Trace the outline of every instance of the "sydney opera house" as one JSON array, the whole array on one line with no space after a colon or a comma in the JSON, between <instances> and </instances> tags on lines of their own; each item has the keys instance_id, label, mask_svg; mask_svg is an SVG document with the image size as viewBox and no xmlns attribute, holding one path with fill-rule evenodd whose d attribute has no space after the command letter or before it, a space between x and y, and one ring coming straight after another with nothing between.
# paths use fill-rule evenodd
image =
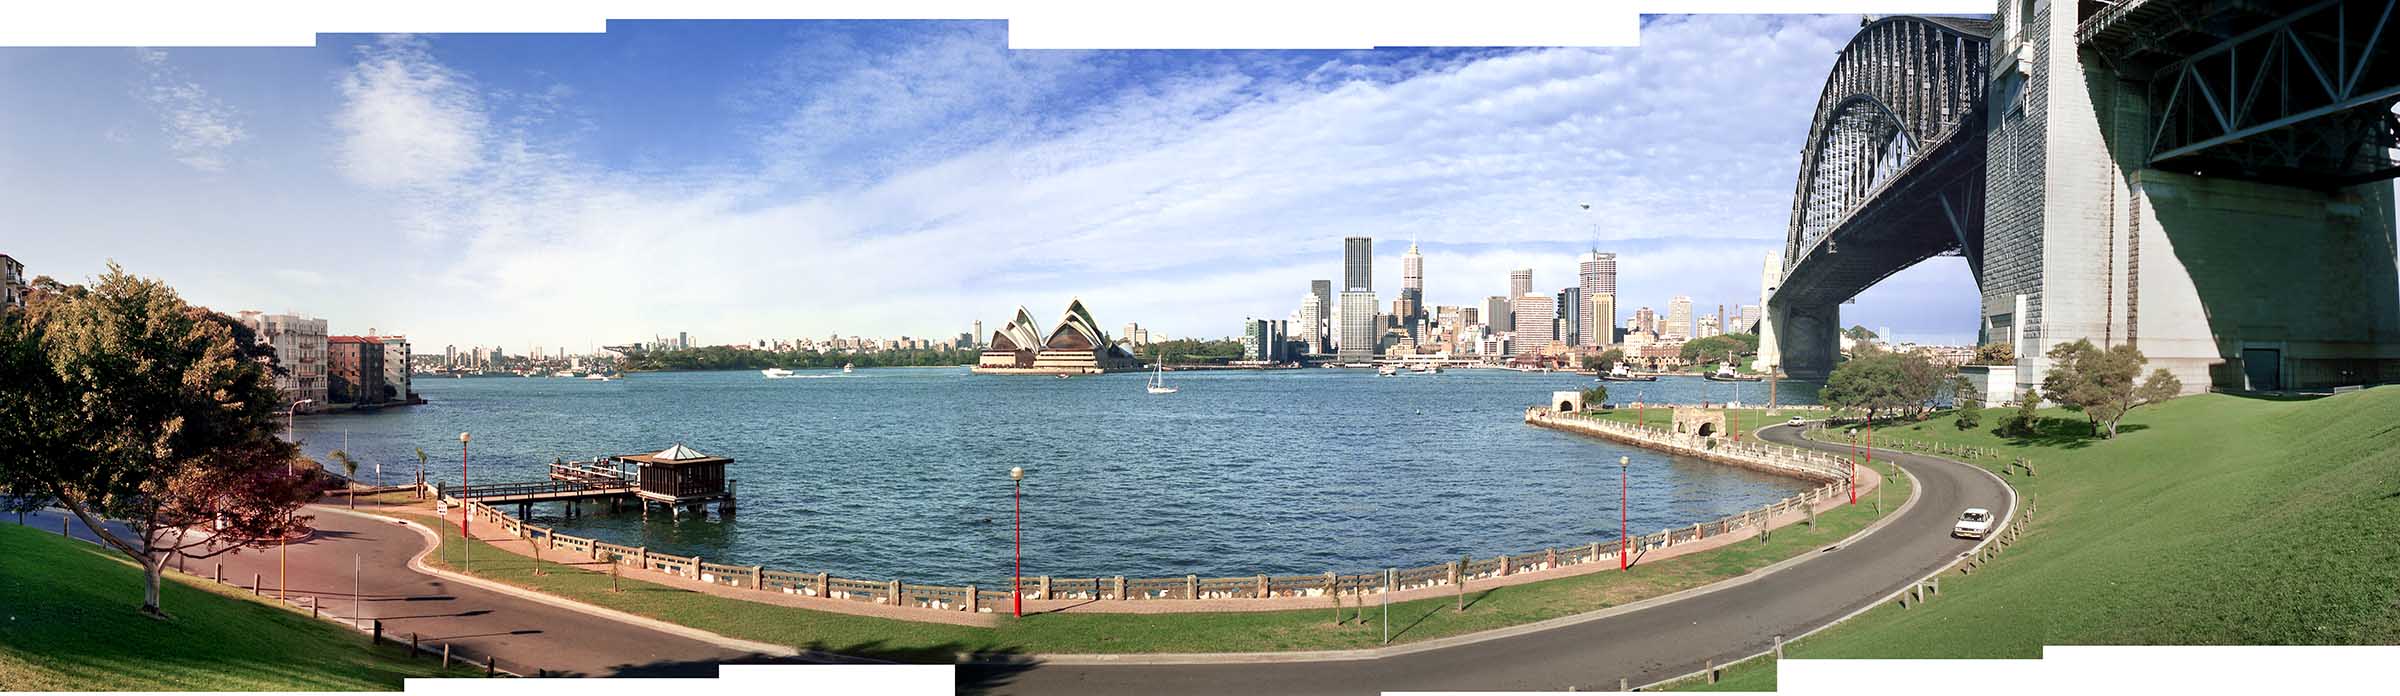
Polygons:
<instances>
[{"instance_id":1,"label":"sydney opera house","mask_svg":"<svg viewBox=\"0 0 2400 696\"><path fill-rule=\"evenodd\" d=\"M1071 301L1062 318L1046 334L1027 310L1020 307L1011 321L992 335L973 372L980 374L1091 374L1140 369L1139 360L1123 347L1110 340L1080 301Z\"/></svg>"}]
</instances>

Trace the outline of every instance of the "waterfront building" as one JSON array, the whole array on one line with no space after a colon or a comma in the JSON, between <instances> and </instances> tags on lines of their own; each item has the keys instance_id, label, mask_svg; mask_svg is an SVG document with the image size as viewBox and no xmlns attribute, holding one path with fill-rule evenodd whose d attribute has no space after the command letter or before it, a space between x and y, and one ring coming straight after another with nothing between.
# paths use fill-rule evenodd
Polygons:
<instances>
[{"instance_id":1,"label":"waterfront building","mask_svg":"<svg viewBox=\"0 0 2400 696\"><path fill-rule=\"evenodd\" d=\"M1693 338L1706 338L1721 334L1718 317L1703 315L1697 319L1697 326Z\"/></svg>"},{"instance_id":2,"label":"waterfront building","mask_svg":"<svg viewBox=\"0 0 2400 696\"><path fill-rule=\"evenodd\" d=\"M1367 361L1377 353L1375 343L1380 332L1378 326L1380 319L1375 310L1377 301L1374 293L1370 291L1351 291L1340 294L1339 313L1338 350L1341 359L1346 362Z\"/></svg>"},{"instance_id":3,"label":"waterfront building","mask_svg":"<svg viewBox=\"0 0 2400 696\"><path fill-rule=\"evenodd\" d=\"M28 287L25 277L23 264L5 254L0 254L0 308L13 307L22 307L25 303L25 294Z\"/></svg>"},{"instance_id":4,"label":"waterfront building","mask_svg":"<svg viewBox=\"0 0 2400 696\"><path fill-rule=\"evenodd\" d=\"M265 314L255 311L241 311L237 317L251 328L258 343L270 346L274 350L277 364L285 369L274 377L287 406L301 400L311 400L311 404L300 408L300 412L312 412L330 403L327 379L327 320L288 314Z\"/></svg>"},{"instance_id":5,"label":"waterfront building","mask_svg":"<svg viewBox=\"0 0 2400 696\"><path fill-rule=\"evenodd\" d=\"M1689 296L1678 295L1671 298L1665 325L1658 330L1661 337L1678 340L1688 339L1692 336L1693 326L1692 301Z\"/></svg>"},{"instance_id":6,"label":"waterfront building","mask_svg":"<svg viewBox=\"0 0 2400 696\"><path fill-rule=\"evenodd\" d=\"M383 382L392 389L394 399L404 402L415 402L409 368L414 358L411 345L405 336L376 336L371 328L369 337L382 345Z\"/></svg>"},{"instance_id":7,"label":"waterfront building","mask_svg":"<svg viewBox=\"0 0 2400 696\"><path fill-rule=\"evenodd\" d=\"M1527 293L1517 297L1512 310L1515 327L1510 355L1521 355L1540 352L1548 347L1555 339L1554 332L1557 306L1555 298L1547 295Z\"/></svg>"},{"instance_id":8,"label":"waterfront building","mask_svg":"<svg viewBox=\"0 0 2400 696\"><path fill-rule=\"evenodd\" d=\"M1510 274L1510 291L1509 298L1519 298L1532 292L1532 269L1514 269Z\"/></svg>"},{"instance_id":9,"label":"waterfront building","mask_svg":"<svg viewBox=\"0 0 2400 696\"><path fill-rule=\"evenodd\" d=\"M1347 237L1345 241L1344 268L1344 292L1372 292L1372 242L1370 237Z\"/></svg>"},{"instance_id":10,"label":"waterfront building","mask_svg":"<svg viewBox=\"0 0 2400 696\"><path fill-rule=\"evenodd\" d=\"M1514 330L1512 303L1510 297L1492 296L1486 299L1483 314L1484 322L1494 333L1506 333Z\"/></svg>"},{"instance_id":11,"label":"waterfront building","mask_svg":"<svg viewBox=\"0 0 2400 696\"><path fill-rule=\"evenodd\" d=\"M1613 312L1617 281L1616 254L1600 252L1595 249L1579 259L1579 287L1584 301L1580 313L1575 315L1582 340L1575 345L1597 348L1613 343L1613 328L1616 324ZM1596 300L1604 296L1610 298L1604 305Z\"/></svg>"},{"instance_id":12,"label":"waterfront building","mask_svg":"<svg viewBox=\"0 0 2400 696\"><path fill-rule=\"evenodd\" d=\"M1242 360L1264 362L1283 362L1289 357L1284 354L1284 328L1281 322L1265 319L1245 318L1242 342Z\"/></svg>"},{"instance_id":13,"label":"waterfront building","mask_svg":"<svg viewBox=\"0 0 2400 696\"><path fill-rule=\"evenodd\" d=\"M1061 318L1047 334L1039 333L1039 326L1025 308L1020 307L1011 323L994 333L987 348L981 354L973 372L989 374L1089 374L1138 369L1139 361L1126 347L1109 339L1078 297L1071 300Z\"/></svg>"},{"instance_id":14,"label":"waterfront building","mask_svg":"<svg viewBox=\"0 0 2400 696\"><path fill-rule=\"evenodd\" d=\"M328 387L331 403L356 405L379 404L385 401L383 346L373 338L358 336L330 336L328 340Z\"/></svg>"}]
</instances>

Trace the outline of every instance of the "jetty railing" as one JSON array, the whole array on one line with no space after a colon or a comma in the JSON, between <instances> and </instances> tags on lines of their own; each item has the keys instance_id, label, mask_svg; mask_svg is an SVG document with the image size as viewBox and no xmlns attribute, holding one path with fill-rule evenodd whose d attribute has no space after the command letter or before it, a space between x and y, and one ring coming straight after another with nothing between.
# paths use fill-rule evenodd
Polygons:
<instances>
[{"instance_id":1,"label":"jetty railing","mask_svg":"<svg viewBox=\"0 0 2400 696\"><path fill-rule=\"evenodd\" d=\"M1597 563L1614 564L1622 551L1640 554L1733 534L1755 535L1778 516L1809 508L1844 494L1849 483L1847 459L1780 445L1689 436L1634 424L1585 418L1564 419L1541 408L1528 411L1528 422L1541 418L1551 427L1654 441L1645 444L1671 451L1692 449L1715 461L1740 460L1758 468L1821 482L1810 490L1712 520L1616 540L1595 540L1590 543L1365 572L1221 577L1028 576L1016 591L1028 599L1073 599L1100 601L1222 600L1336 596L1371 596ZM465 506L468 515L550 550L563 550L604 562L613 558L621 566L740 589L938 610L980 612L1004 610L1011 593L1005 580L990 586L913 585L896 579L874 580L720 563L577 536L523 522L495 507L469 498L463 501L444 491L444 500Z\"/></svg>"}]
</instances>

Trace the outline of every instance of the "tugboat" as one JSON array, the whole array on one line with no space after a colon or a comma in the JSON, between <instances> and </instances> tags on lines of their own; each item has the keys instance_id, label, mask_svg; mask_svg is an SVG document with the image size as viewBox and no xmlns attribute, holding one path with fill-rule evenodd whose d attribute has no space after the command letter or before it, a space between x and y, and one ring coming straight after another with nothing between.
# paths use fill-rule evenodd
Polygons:
<instances>
[{"instance_id":1,"label":"tugboat","mask_svg":"<svg viewBox=\"0 0 2400 696\"><path fill-rule=\"evenodd\" d=\"M1703 377L1709 381L1728 382L1745 382L1762 381L1764 377L1756 376L1744 376L1737 373L1730 363L1721 364L1716 371Z\"/></svg>"}]
</instances>

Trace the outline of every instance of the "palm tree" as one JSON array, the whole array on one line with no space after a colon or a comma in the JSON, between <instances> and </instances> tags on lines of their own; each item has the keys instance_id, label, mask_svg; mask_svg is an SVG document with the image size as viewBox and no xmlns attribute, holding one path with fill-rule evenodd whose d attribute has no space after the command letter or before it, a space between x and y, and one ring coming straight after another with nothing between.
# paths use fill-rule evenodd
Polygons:
<instances>
[{"instance_id":1,"label":"palm tree","mask_svg":"<svg viewBox=\"0 0 2400 696\"><path fill-rule=\"evenodd\" d=\"M346 479L345 486L349 494L349 507L355 510L356 490L355 479L359 464L348 452L336 448L328 453L328 458L339 462L344 469Z\"/></svg>"},{"instance_id":2,"label":"palm tree","mask_svg":"<svg viewBox=\"0 0 2400 696\"><path fill-rule=\"evenodd\" d=\"M422 500L424 495L424 472L427 465L428 457L423 448L416 448L415 453L419 461L419 466L416 479L417 489L417 499Z\"/></svg>"}]
</instances>

